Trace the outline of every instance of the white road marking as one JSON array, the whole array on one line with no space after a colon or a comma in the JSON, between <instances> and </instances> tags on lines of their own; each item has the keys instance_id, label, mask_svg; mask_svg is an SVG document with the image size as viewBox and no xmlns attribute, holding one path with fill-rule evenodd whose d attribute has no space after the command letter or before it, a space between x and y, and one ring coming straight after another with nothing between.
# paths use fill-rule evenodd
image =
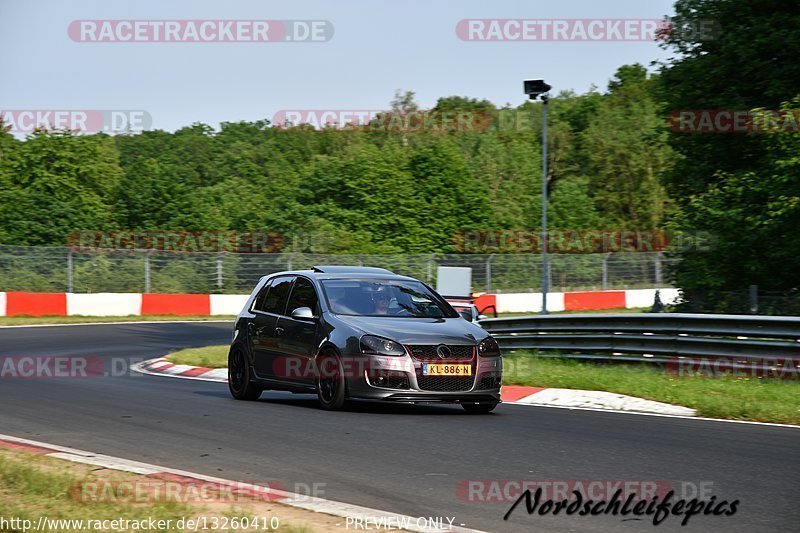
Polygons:
<instances>
[{"instance_id":1,"label":"white road marking","mask_svg":"<svg viewBox=\"0 0 800 533\"><path fill-rule=\"evenodd\" d=\"M80 463L140 474L155 474L164 473L209 482L235 486L242 489L256 491L260 493L268 492L277 496L276 501L284 505L346 518L349 517L366 519L387 518L395 522L399 519L408 524L405 530L423 533L436 532L441 533L442 529L433 529L417 525L417 517L393 513L385 511L278 490L267 487L239 482L176 469L169 468L56 445L0 434L0 440L54 450L54 452L45 455ZM454 527L447 530L459 533L487 533L478 530L461 527Z\"/></svg>"}]
</instances>

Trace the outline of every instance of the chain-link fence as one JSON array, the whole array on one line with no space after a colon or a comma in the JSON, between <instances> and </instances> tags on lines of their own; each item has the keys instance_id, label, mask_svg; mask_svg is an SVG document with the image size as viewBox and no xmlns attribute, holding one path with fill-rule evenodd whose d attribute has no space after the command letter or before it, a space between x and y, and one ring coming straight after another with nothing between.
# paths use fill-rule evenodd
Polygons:
<instances>
[{"instance_id":1,"label":"chain-link fence","mask_svg":"<svg viewBox=\"0 0 800 533\"><path fill-rule=\"evenodd\" d=\"M361 265L387 268L399 274L408 275L436 285L437 266L453 266L472 267L473 292L536 292L541 288L542 257L536 254L406 254L384 255L333 255L294 253L256 254L214 253L186 253L155 251L110 250L87 252L65 247L30 247L0 246L0 291L27 291L88 293L95 292L196 293L248 293L262 275L285 270L308 268L314 265ZM637 253L573 254L550 254L550 288L554 291L648 288L669 286L666 275L669 267L674 261L657 252Z\"/></svg>"}]
</instances>

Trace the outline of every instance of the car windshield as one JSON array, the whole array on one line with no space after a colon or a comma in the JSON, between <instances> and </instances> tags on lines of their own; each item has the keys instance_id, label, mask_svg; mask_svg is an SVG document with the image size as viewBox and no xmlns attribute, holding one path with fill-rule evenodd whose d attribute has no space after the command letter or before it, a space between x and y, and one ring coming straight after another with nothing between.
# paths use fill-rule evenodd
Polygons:
<instances>
[{"instance_id":1,"label":"car windshield","mask_svg":"<svg viewBox=\"0 0 800 533\"><path fill-rule=\"evenodd\" d=\"M329 308L336 314L359 316L378 316L416 318L454 318L458 316L450 307L444 304L421 282L401 280L375 280L331 279L333 280L321 280Z\"/></svg>"}]
</instances>

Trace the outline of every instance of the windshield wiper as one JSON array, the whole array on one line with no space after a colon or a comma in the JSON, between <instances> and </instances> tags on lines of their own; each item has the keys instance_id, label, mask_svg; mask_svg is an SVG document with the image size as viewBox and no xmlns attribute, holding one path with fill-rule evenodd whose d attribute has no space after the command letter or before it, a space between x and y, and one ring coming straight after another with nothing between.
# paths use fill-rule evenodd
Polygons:
<instances>
[{"instance_id":1,"label":"windshield wiper","mask_svg":"<svg viewBox=\"0 0 800 533\"><path fill-rule=\"evenodd\" d=\"M411 313L413 317L421 318L425 316L423 315L418 315L415 311L415 309L410 306L409 305L398 302L398 305L407 311Z\"/></svg>"}]
</instances>

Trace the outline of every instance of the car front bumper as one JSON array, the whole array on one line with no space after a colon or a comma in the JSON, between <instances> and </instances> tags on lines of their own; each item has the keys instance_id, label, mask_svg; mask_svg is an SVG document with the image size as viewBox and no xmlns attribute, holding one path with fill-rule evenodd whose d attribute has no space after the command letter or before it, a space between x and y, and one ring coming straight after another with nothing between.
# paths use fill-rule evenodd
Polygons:
<instances>
[{"instance_id":1,"label":"car front bumper","mask_svg":"<svg viewBox=\"0 0 800 533\"><path fill-rule=\"evenodd\" d=\"M408 379L408 388L393 388L377 386L366 371L357 375L350 374L347 379L348 398L378 400L402 403L454 403L487 404L500 402L500 383L502 379L502 359L478 357L473 364L474 373L471 377L471 381L460 390L450 391L422 389L418 381L421 370L422 362L408 357L393 357L369 356L373 358L369 367L389 370L404 374ZM493 385L487 386L483 378L493 378Z\"/></svg>"}]
</instances>

